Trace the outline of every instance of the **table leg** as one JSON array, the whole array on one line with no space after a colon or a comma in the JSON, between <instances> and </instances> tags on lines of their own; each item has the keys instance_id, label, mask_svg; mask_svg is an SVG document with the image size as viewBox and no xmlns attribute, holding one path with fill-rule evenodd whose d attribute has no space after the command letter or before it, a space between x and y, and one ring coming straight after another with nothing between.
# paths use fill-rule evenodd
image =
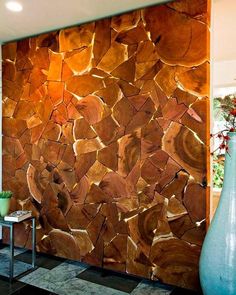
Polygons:
<instances>
[{"instance_id":1,"label":"table leg","mask_svg":"<svg viewBox=\"0 0 236 295\"><path fill-rule=\"evenodd\" d=\"M14 280L13 279L14 273L14 222L10 227L10 271L9 269L10 273L10 281Z\"/></svg>"},{"instance_id":2,"label":"table leg","mask_svg":"<svg viewBox=\"0 0 236 295\"><path fill-rule=\"evenodd\" d=\"M35 218L32 218L32 265L33 269L35 267L36 255L36 229Z\"/></svg>"}]
</instances>

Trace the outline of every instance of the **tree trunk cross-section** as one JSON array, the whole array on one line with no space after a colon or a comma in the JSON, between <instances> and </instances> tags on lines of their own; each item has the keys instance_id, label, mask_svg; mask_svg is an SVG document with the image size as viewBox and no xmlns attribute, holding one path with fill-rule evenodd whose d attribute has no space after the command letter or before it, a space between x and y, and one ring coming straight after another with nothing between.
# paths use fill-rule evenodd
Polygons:
<instances>
[{"instance_id":1,"label":"tree trunk cross-section","mask_svg":"<svg viewBox=\"0 0 236 295\"><path fill-rule=\"evenodd\" d=\"M3 66L3 189L13 191L11 210L32 210L37 219L37 250L42 252L99 266L191 289L197 289L199 285L198 272L199 255L205 232L205 223L197 224L207 218L208 177L209 137L207 133L209 113L209 0L177 0L168 3L65 29L6 44L2 46ZM28 240L31 231L28 222L16 227L16 245L30 247Z\"/></svg>"}]
</instances>

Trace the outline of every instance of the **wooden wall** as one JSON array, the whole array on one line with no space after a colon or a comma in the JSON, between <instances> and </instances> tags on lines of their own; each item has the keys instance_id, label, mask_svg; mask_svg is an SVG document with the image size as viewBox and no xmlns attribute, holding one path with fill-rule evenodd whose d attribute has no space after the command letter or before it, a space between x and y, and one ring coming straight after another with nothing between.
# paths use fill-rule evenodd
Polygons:
<instances>
[{"instance_id":1,"label":"wooden wall","mask_svg":"<svg viewBox=\"0 0 236 295\"><path fill-rule=\"evenodd\" d=\"M106 268L189 288L198 288L198 261L205 230L205 222L199 223L206 218L208 153L209 53L209 8L206 0L182 0L149 8L7 44L3 46L3 188L14 192L10 210L23 209L32 210L37 217L37 250L54 255L82 261ZM17 227L15 235L18 245L30 247L30 225L26 223Z\"/></svg>"}]
</instances>

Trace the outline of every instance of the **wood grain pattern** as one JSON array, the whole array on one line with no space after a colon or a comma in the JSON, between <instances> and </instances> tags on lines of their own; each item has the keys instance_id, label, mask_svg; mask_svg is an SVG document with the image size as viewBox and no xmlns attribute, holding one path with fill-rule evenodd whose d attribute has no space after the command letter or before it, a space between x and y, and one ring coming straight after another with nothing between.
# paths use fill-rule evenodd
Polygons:
<instances>
[{"instance_id":1,"label":"wood grain pattern","mask_svg":"<svg viewBox=\"0 0 236 295\"><path fill-rule=\"evenodd\" d=\"M82 261L99 266L192 289L198 289L198 265L200 249L205 232L205 221L199 227L195 224L207 218L208 198L209 92L209 4L207 0L177 0L167 4L148 8L121 15L3 45L3 189L13 191L11 210L22 209L32 210L37 218L37 250L54 255ZM30 247L28 239L31 230L29 223L17 227L16 240L18 245Z\"/></svg>"}]
</instances>

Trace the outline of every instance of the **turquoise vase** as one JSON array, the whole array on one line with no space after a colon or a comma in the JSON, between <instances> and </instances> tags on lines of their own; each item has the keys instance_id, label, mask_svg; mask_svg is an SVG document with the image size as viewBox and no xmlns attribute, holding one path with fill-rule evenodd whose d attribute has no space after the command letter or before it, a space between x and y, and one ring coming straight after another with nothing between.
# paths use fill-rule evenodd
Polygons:
<instances>
[{"instance_id":1,"label":"turquoise vase","mask_svg":"<svg viewBox=\"0 0 236 295\"><path fill-rule=\"evenodd\" d=\"M224 173L224 181L220 201L217 209L204 241L200 259L200 280L204 295L236 295L236 132L231 132L228 134L230 138L229 143L229 151L226 155Z\"/></svg>"}]
</instances>

